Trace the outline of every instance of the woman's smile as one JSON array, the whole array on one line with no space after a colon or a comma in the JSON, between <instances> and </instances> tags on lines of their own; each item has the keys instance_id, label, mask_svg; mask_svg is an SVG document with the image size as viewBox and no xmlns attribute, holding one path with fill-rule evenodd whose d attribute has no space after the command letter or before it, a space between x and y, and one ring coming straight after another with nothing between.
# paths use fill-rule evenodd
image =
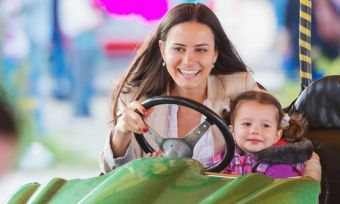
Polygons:
<instances>
[{"instance_id":1,"label":"woman's smile","mask_svg":"<svg viewBox=\"0 0 340 204\"><path fill-rule=\"evenodd\" d=\"M192 70L178 69L179 74L184 78L187 79L194 79L198 77L198 76L201 72L201 70Z\"/></svg>"}]
</instances>

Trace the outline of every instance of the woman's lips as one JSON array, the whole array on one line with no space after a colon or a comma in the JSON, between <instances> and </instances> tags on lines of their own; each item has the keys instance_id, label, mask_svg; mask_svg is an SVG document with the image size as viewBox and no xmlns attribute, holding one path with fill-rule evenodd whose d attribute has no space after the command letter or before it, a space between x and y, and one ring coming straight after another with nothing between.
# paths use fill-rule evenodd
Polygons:
<instances>
[{"instance_id":1,"label":"woman's lips","mask_svg":"<svg viewBox=\"0 0 340 204\"><path fill-rule=\"evenodd\" d=\"M201 71L199 70L185 70L179 69L178 71L182 77L183 77L187 79L191 79L197 77Z\"/></svg>"}]
</instances>

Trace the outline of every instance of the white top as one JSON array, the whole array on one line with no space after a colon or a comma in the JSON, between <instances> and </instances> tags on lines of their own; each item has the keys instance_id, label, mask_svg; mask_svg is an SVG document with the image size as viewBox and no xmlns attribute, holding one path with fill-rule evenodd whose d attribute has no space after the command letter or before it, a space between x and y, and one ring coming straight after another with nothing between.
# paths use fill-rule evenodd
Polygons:
<instances>
[{"instance_id":1,"label":"white top","mask_svg":"<svg viewBox=\"0 0 340 204\"><path fill-rule=\"evenodd\" d=\"M206 131L199 141L197 143L194 148L193 152L193 156L192 158L199 161L203 164L207 165L212 163L212 159L214 155L212 147L212 139L209 133L209 131ZM178 137L178 123L177 119L178 105L170 105L170 111L168 117L167 137L170 138L174 138ZM203 122L206 118L203 114L200 121ZM202 103L206 106L207 100L206 100Z\"/></svg>"}]
</instances>

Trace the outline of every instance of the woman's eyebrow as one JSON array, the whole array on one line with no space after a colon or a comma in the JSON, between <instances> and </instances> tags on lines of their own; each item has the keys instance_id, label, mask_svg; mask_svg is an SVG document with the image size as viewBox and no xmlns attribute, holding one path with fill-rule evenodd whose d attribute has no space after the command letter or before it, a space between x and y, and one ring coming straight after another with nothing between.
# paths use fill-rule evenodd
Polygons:
<instances>
[{"instance_id":1,"label":"woman's eyebrow","mask_svg":"<svg viewBox=\"0 0 340 204\"><path fill-rule=\"evenodd\" d=\"M184 44L178 43L174 43L171 45L180 46L186 46Z\"/></svg>"},{"instance_id":2,"label":"woman's eyebrow","mask_svg":"<svg viewBox=\"0 0 340 204\"><path fill-rule=\"evenodd\" d=\"M207 46L211 46L210 45L206 43L202 43L202 44L195 45L195 47Z\"/></svg>"},{"instance_id":3,"label":"woman's eyebrow","mask_svg":"<svg viewBox=\"0 0 340 204\"><path fill-rule=\"evenodd\" d=\"M207 43L201 43L203 44L198 44L194 46L196 47L209 46L211 46ZM185 47L187 45L180 43L174 43L171 45L177 46L181 46Z\"/></svg>"}]
</instances>

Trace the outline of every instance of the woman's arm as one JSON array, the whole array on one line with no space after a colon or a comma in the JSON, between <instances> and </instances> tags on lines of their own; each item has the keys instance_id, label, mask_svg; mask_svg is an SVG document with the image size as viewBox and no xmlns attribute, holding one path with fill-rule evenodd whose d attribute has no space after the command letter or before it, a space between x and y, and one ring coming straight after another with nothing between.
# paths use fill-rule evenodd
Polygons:
<instances>
[{"instance_id":1,"label":"woman's arm","mask_svg":"<svg viewBox=\"0 0 340 204\"><path fill-rule=\"evenodd\" d=\"M111 140L111 147L116 156L119 157L124 156L131 140L133 133L138 133L140 134L147 131L147 127L144 122L142 118L139 114L134 111L137 110L145 116L146 116L147 112L145 108L144 108L139 101L133 101L121 110L120 109L116 125L114 129L113 134Z\"/></svg>"},{"instance_id":2,"label":"woman's arm","mask_svg":"<svg viewBox=\"0 0 340 204\"><path fill-rule=\"evenodd\" d=\"M306 161L305 165L304 172L303 171L304 176L309 176L320 182L321 180L321 168L320 159L318 155L317 155L314 151L310 160Z\"/></svg>"},{"instance_id":3,"label":"woman's arm","mask_svg":"<svg viewBox=\"0 0 340 204\"><path fill-rule=\"evenodd\" d=\"M146 110L141 105L138 101L131 102L126 107L124 102L119 100L118 104L118 108L119 116L117 121L114 125L111 132L109 136L106 140L105 145L101 153L100 160L100 165L102 172L106 173L111 171L116 168L134 159L141 157L142 153L138 145L133 136L133 132L140 133L143 131L147 130L145 125L142 119L135 111L137 108L142 114L146 115Z\"/></svg>"},{"instance_id":4,"label":"woman's arm","mask_svg":"<svg viewBox=\"0 0 340 204\"><path fill-rule=\"evenodd\" d=\"M136 142L132 139L124 155L120 157L117 157L111 147L112 133L115 130L112 130L107 138L105 142L104 147L100 155L99 162L101 171L104 173L107 173L113 170L118 167L123 165L132 160L140 157L141 153L140 154L139 146L135 144Z\"/></svg>"}]
</instances>

